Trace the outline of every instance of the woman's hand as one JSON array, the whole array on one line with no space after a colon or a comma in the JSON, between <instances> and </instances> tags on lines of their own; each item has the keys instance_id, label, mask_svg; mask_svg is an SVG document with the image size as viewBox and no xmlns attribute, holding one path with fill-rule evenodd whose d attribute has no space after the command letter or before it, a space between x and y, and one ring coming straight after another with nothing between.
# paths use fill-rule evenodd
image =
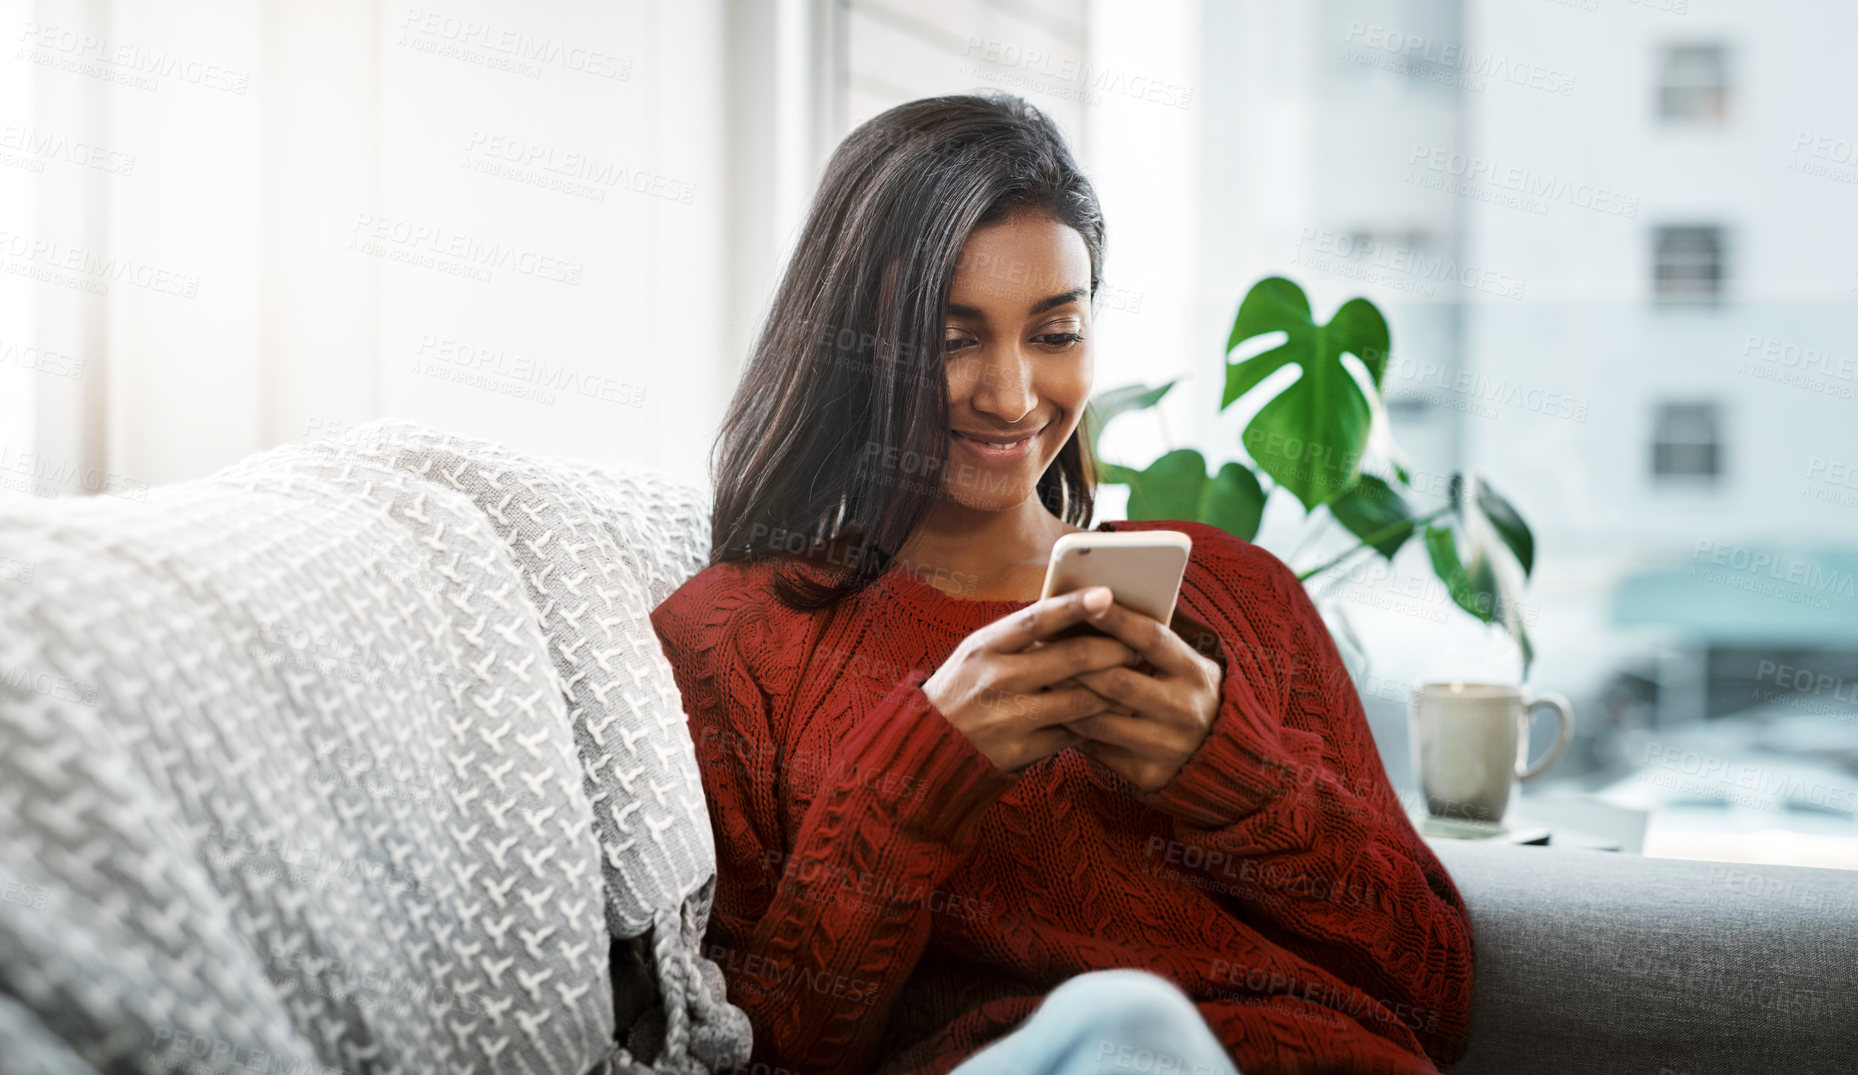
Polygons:
<instances>
[{"instance_id":1,"label":"woman's hand","mask_svg":"<svg viewBox=\"0 0 1858 1075\"><path fill-rule=\"evenodd\" d=\"M1011 773L1081 740L1065 723L1105 713L1115 704L1101 692L1081 684L1085 674L1124 669L1141 659L1127 643L1106 635L1088 635L1048 642L1051 635L1074 624L1100 621L1116 613L1109 588L1098 586L1038 601L971 633L921 686L933 706L1001 770Z\"/></svg>"},{"instance_id":2,"label":"woman's hand","mask_svg":"<svg viewBox=\"0 0 1858 1075\"><path fill-rule=\"evenodd\" d=\"M1140 667L1118 667L1076 674L1075 680L1113 704L1109 710L1067 722L1067 727L1084 739L1078 747L1147 793L1164 789L1208 735L1221 700L1224 665L1201 654L1160 621L1115 604L1091 624L1126 643L1144 664Z\"/></svg>"}]
</instances>

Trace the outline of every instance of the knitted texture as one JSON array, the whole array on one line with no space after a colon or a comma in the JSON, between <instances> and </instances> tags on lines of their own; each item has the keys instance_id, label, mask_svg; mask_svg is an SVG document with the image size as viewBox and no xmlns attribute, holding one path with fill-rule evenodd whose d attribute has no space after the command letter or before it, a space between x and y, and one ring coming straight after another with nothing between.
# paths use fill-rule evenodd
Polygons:
<instances>
[{"instance_id":1,"label":"knitted texture","mask_svg":"<svg viewBox=\"0 0 1858 1075\"><path fill-rule=\"evenodd\" d=\"M1208 737L1165 788L1148 794L1073 747L1010 775L998 769L932 706L920 686L967 635L1029 602L958 599L898 566L833 612L796 613L773 598L771 564L720 563L700 573L652 613L684 698L717 839L719 885L706 947L755 1027L753 1059L791 1071L939 1075L1024 1021L1055 986L1087 970L1136 966L1167 977L1186 991L1245 1075L1300 1072L1424 1073L1456 1060L1468 1042L1474 948L1463 900L1394 794L1337 649L1295 576L1270 553L1205 524L1155 521L1103 523L1100 530L1181 529L1194 540L1177 618L1214 632L1223 675L1221 703Z\"/></svg>"},{"instance_id":2,"label":"knitted texture","mask_svg":"<svg viewBox=\"0 0 1858 1075\"><path fill-rule=\"evenodd\" d=\"M701 786L673 681L646 614L702 561L702 496L645 470L604 472L386 421L320 444L280 446L204 479L151 490L144 504L114 498L0 503L0 552L11 564L0 595L0 1071L165 1071L204 1061L214 1070L563 1073L712 1070L747 1056L749 1022L724 1000L722 974L697 953L713 892L714 847L699 802ZM611 937L645 937L658 993L635 1027L616 1027L608 954Z\"/></svg>"}]
</instances>

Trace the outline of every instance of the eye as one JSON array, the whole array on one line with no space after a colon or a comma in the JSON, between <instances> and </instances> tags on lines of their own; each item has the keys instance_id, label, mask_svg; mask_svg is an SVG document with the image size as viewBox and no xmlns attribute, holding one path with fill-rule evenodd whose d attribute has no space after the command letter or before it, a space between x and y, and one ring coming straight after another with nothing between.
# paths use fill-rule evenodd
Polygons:
<instances>
[{"instance_id":1,"label":"eye","mask_svg":"<svg viewBox=\"0 0 1858 1075\"><path fill-rule=\"evenodd\" d=\"M945 337L944 344L944 354L953 354L965 347L973 345L976 341L963 337Z\"/></svg>"},{"instance_id":2,"label":"eye","mask_svg":"<svg viewBox=\"0 0 1858 1075\"><path fill-rule=\"evenodd\" d=\"M1067 348L1083 341L1084 337L1077 333L1051 333L1034 338L1054 348Z\"/></svg>"}]
</instances>

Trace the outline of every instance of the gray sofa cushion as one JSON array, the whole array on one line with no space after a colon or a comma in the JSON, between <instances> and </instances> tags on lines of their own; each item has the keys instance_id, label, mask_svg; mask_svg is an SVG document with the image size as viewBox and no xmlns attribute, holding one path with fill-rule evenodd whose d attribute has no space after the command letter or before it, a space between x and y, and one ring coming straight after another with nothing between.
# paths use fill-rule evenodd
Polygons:
<instances>
[{"instance_id":1,"label":"gray sofa cushion","mask_svg":"<svg viewBox=\"0 0 1858 1075\"><path fill-rule=\"evenodd\" d=\"M1442 840L1432 844L1467 901L1477 948L1471 1043L1452 1075L1608 1075L1727 1075L1741 1073L1858 1071L1858 871L1661 859L1589 850L1473 844Z\"/></svg>"}]
</instances>

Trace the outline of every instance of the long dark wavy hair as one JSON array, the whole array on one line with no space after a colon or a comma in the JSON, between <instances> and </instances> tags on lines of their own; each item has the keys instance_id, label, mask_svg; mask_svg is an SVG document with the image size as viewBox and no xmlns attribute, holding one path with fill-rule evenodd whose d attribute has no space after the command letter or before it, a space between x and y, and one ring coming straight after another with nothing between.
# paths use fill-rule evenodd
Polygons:
<instances>
[{"instance_id":1,"label":"long dark wavy hair","mask_svg":"<svg viewBox=\"0 0 1858 1075\"><path fill-rule=\"evenodd\" d=\"M791 608L827 608L881 577L940 491L950 433L943 341L945 311L962 248L973 230L1028 210L1047 214L1078 232L1088 247L1093 308L1102 275L1104 224L1096 194L1049 117L1017 95L992 92L926 98L894 107L854 129L832 155L720 433L710 462L715 493L710 563L786 559L776 577L776 595ZM1058 518L1081 527L1092 517L1097 472L1083 436L1085 417L1037 483L1039 498Z\"/></svg>"}]
</instances>

